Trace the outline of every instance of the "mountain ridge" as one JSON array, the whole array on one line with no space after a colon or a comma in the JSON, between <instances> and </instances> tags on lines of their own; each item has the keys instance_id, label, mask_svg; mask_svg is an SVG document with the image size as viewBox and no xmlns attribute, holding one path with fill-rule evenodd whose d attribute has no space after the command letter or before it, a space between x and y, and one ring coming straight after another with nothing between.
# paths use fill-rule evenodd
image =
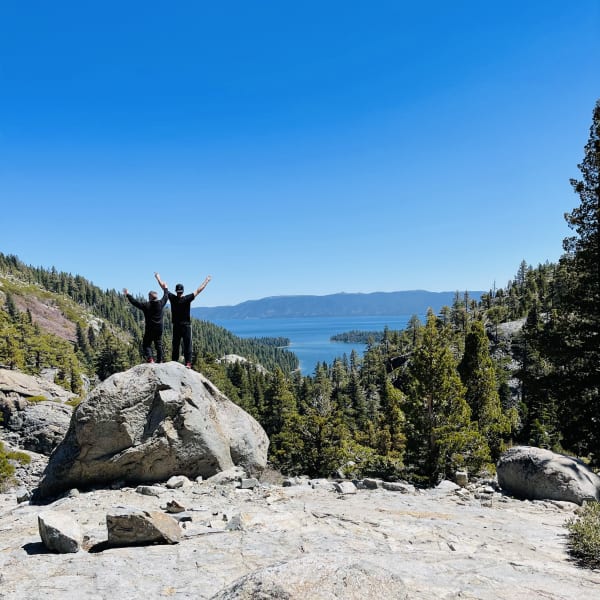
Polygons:
<instances>
[{"instance_id":1,"label":"mountain ridge","mask_svg":"<svg viewBox=\"0 0 600 600\"><path fill-rule=\"evenodd\" d=\"M425 290L404 290L406 291L386 292L354 293L341 292L327 295L296 295L272 296L254 300L248 300L235 305L211 307L192 307L192 315L199 319L289 318L316 317L383 316L410 314L424 314L430 308L437 313L444 306L452 306L458 293L459 300L463 300L466 292L471 300L479 301L484 292L476 290L464 292L432 292Z\"/></svg>"}]
</instances>

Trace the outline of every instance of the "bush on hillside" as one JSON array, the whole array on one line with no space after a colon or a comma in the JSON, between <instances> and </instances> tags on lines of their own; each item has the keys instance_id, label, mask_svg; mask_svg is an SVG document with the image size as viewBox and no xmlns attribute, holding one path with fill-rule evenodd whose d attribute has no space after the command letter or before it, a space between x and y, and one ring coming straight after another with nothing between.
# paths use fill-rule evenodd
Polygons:
<instances>
[{"instance_id":1,"label":"bush on hillside","mask_svg":"<svg viewBox=\"0 0 600 600\"><path fill-rule=\"evenodd\" d=\"M16 451L6 451L1 441L0 444L0 491L4 490L4 489L10 481L15 472L15 468L14 461L18 462L22 464L29 464L31 460L30 456L24 452Z\"/></svg>"},{"instance_id":2,"label":"bush on hillside","mask_svg":"<svg viewBox=\"0 0 600 600\"><path fill-rule=\"evenodd\" d=\"M568 520L565 525L569 531L569 551L579 563L583 566L591 568L600 568L600 502L593 501L585 503L583 507L579 510L579 515Z\"/></svg>"},{"instance_id":3,"label":"bush on hillside","mask_svg":"<svg viewBox=\"0 0 600 600\"><path fill-rule=\"evenodd\" d=\"M13 464L9 461L8 454L5 450L3 445L0 441L0 490L2 490L6 484L14 474L15 468Z\"/></svg>"}]
</instances>

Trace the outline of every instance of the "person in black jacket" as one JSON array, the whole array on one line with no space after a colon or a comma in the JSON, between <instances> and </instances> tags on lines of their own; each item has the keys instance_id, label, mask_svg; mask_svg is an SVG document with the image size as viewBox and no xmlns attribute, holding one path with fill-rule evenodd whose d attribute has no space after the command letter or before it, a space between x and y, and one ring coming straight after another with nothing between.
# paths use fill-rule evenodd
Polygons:
<instances>
[{"instance_id":1,"label":"person in black jacket","mask_svg":"<svg viewBox=\"0 0 600 600\"><path fill-rule=\"evenodd\" d=\"M170 302L173 328L172 347L172 353L171 360L178 361L180 352L181 342L183 342L184 361L187 368L191 368L192 354L192 340L190 308L191 302L195 299L198 294L202 292L211 280L210 275L205 278L203 283L192 293L184 295L184 286L179 282L175 288L176 295L168 291L168 297ZM168 285L162 282L158 273L154 274L162 289L167 293L168 289Z\"/></svg>"},{"instance_id":2,"label":"person in black jacket","mask_svg":"<svg viewBox=\"0 0 600 600\"><path fill-rule=\"evenodd\" d=\"M145 328L142 342L143 352L146 361L150 363L154 362L152 350L152 343L155 346L157 363L163 362L164 358L164 354L162 341L163 327L163 314L164 308L169 298L166 283L165 285L163 296L160 300L156 291L149 291L147 302L140 302L131 296L126 287L123 292L131 304L143 311L145 319Z\"/></svg>"}]
</instances>

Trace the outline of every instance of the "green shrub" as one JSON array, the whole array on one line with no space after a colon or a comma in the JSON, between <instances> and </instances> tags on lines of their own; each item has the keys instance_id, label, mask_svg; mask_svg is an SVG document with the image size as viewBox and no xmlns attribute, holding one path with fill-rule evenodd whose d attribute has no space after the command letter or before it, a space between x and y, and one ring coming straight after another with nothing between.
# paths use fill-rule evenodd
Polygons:
<instances>
[{"instance_id":1,"label":"green shrub","mask_svg":"<svg viewBox=\"0 0 600 600\"><path fill-rule=\"evenodd\" d=\"M31 457L26 453L18 451L7 451L1 441L0 444L0 491L4 490L15 472L14 460L22 464L29 464L31 461Z\"/></svg>"},{"instance_id":2,"label":"green shrub","mask_svg":"<svg viewBox=\"0 0 600 600\"><path fill-rule=\"evenodd\" d=\"M84 400L83 396L75 396L66 402L65 404L73 408L75 408Z\"/></svg>"},{"instance_id":3,"label":"green shrub","mask_svg":"<svg viewBox=\"0 0 600 600\"><path fill-rule=\"evenodd\" d=\"M10 462L8 453L6 452L2 443L0 441L0 490L2 490L7 482L11 479L14 474L15 470L14 465Z\"/></svg>"},{"instance_id":4,"label":"green shrub","mask_svg":"<svg viewBox=\"0 0 600 600\"><path fill-rule=\"evenodd\" d=\"M390 455L387 456L379 454L371 448L357 444L352 444L350 447L349 457L351 458L351 463L342 469L346 477L357 478L371 477L380 478L389 481L395 481L404 479L405 473L403 462L398 456Z\"/></svg>"},{"instance_id":5,"label":"green shrub","mask_svg":"<svg viewBox=\"0 0 600 600\"><path fill-rule=\"evenodd\" d=\"M600 567L600 502L592 501L584 504L582 508L578 510L578 516L568 520L565 525L569 531L569 551L579 562L583 566L591 568L596 568Z\"/></svg>"},{"instance_id":6,"label":"green shrub","mask_svg":"<svg viewBox=\"0 0 600 600\"><path fill-rule=\"evenodd\" d=\"M11 460L16 461L23 465L27 465L31 463L31 457L27 453L19 451L10 451L6 453L6 455L10 461Z\"/></svg>"},{"instance_id":7,"label":"green shrub","mask_svg":"<svg viewBox=\"0 0 600 600\"><path fill-rule=\"evenodd\" d=\"M44 396L39 395L35 396L31 396L26 398L28 403L34 403L46 401L48 399Z\"/></svg>"}]
</instances>

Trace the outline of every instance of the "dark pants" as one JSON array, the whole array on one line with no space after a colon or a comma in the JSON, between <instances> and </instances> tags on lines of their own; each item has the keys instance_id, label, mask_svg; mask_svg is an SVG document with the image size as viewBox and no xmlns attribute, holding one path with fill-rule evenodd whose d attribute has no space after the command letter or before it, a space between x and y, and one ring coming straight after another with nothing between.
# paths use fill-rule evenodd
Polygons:
<instances>
[{"instance_id":1,"label":"dark pants","mask_svg":"<svg viewBox=\"0 0 600 600\"><path fill-rule=\"evenodd\" d=\"M162 339L162 330L151 330L153 329L145 331L142 343L144 358L147 360L153 358L152 349L152 343L155 347L157 356L157 362L163 362L164 358Z\"/></svg>"},{"instance_id":2,"label":"dark pants","mask_svg":"<svg viewBox=\"0 0 600 600\"><path fill-rule=\"evenodd\" d=\"M192 359L192 346L191 323L182 323L180 324L173 324L173 333L172 356L172 361L179 361L179 356L181 343L183 340L184 363L191 363Z\"/></svg>"}]
</instances>

